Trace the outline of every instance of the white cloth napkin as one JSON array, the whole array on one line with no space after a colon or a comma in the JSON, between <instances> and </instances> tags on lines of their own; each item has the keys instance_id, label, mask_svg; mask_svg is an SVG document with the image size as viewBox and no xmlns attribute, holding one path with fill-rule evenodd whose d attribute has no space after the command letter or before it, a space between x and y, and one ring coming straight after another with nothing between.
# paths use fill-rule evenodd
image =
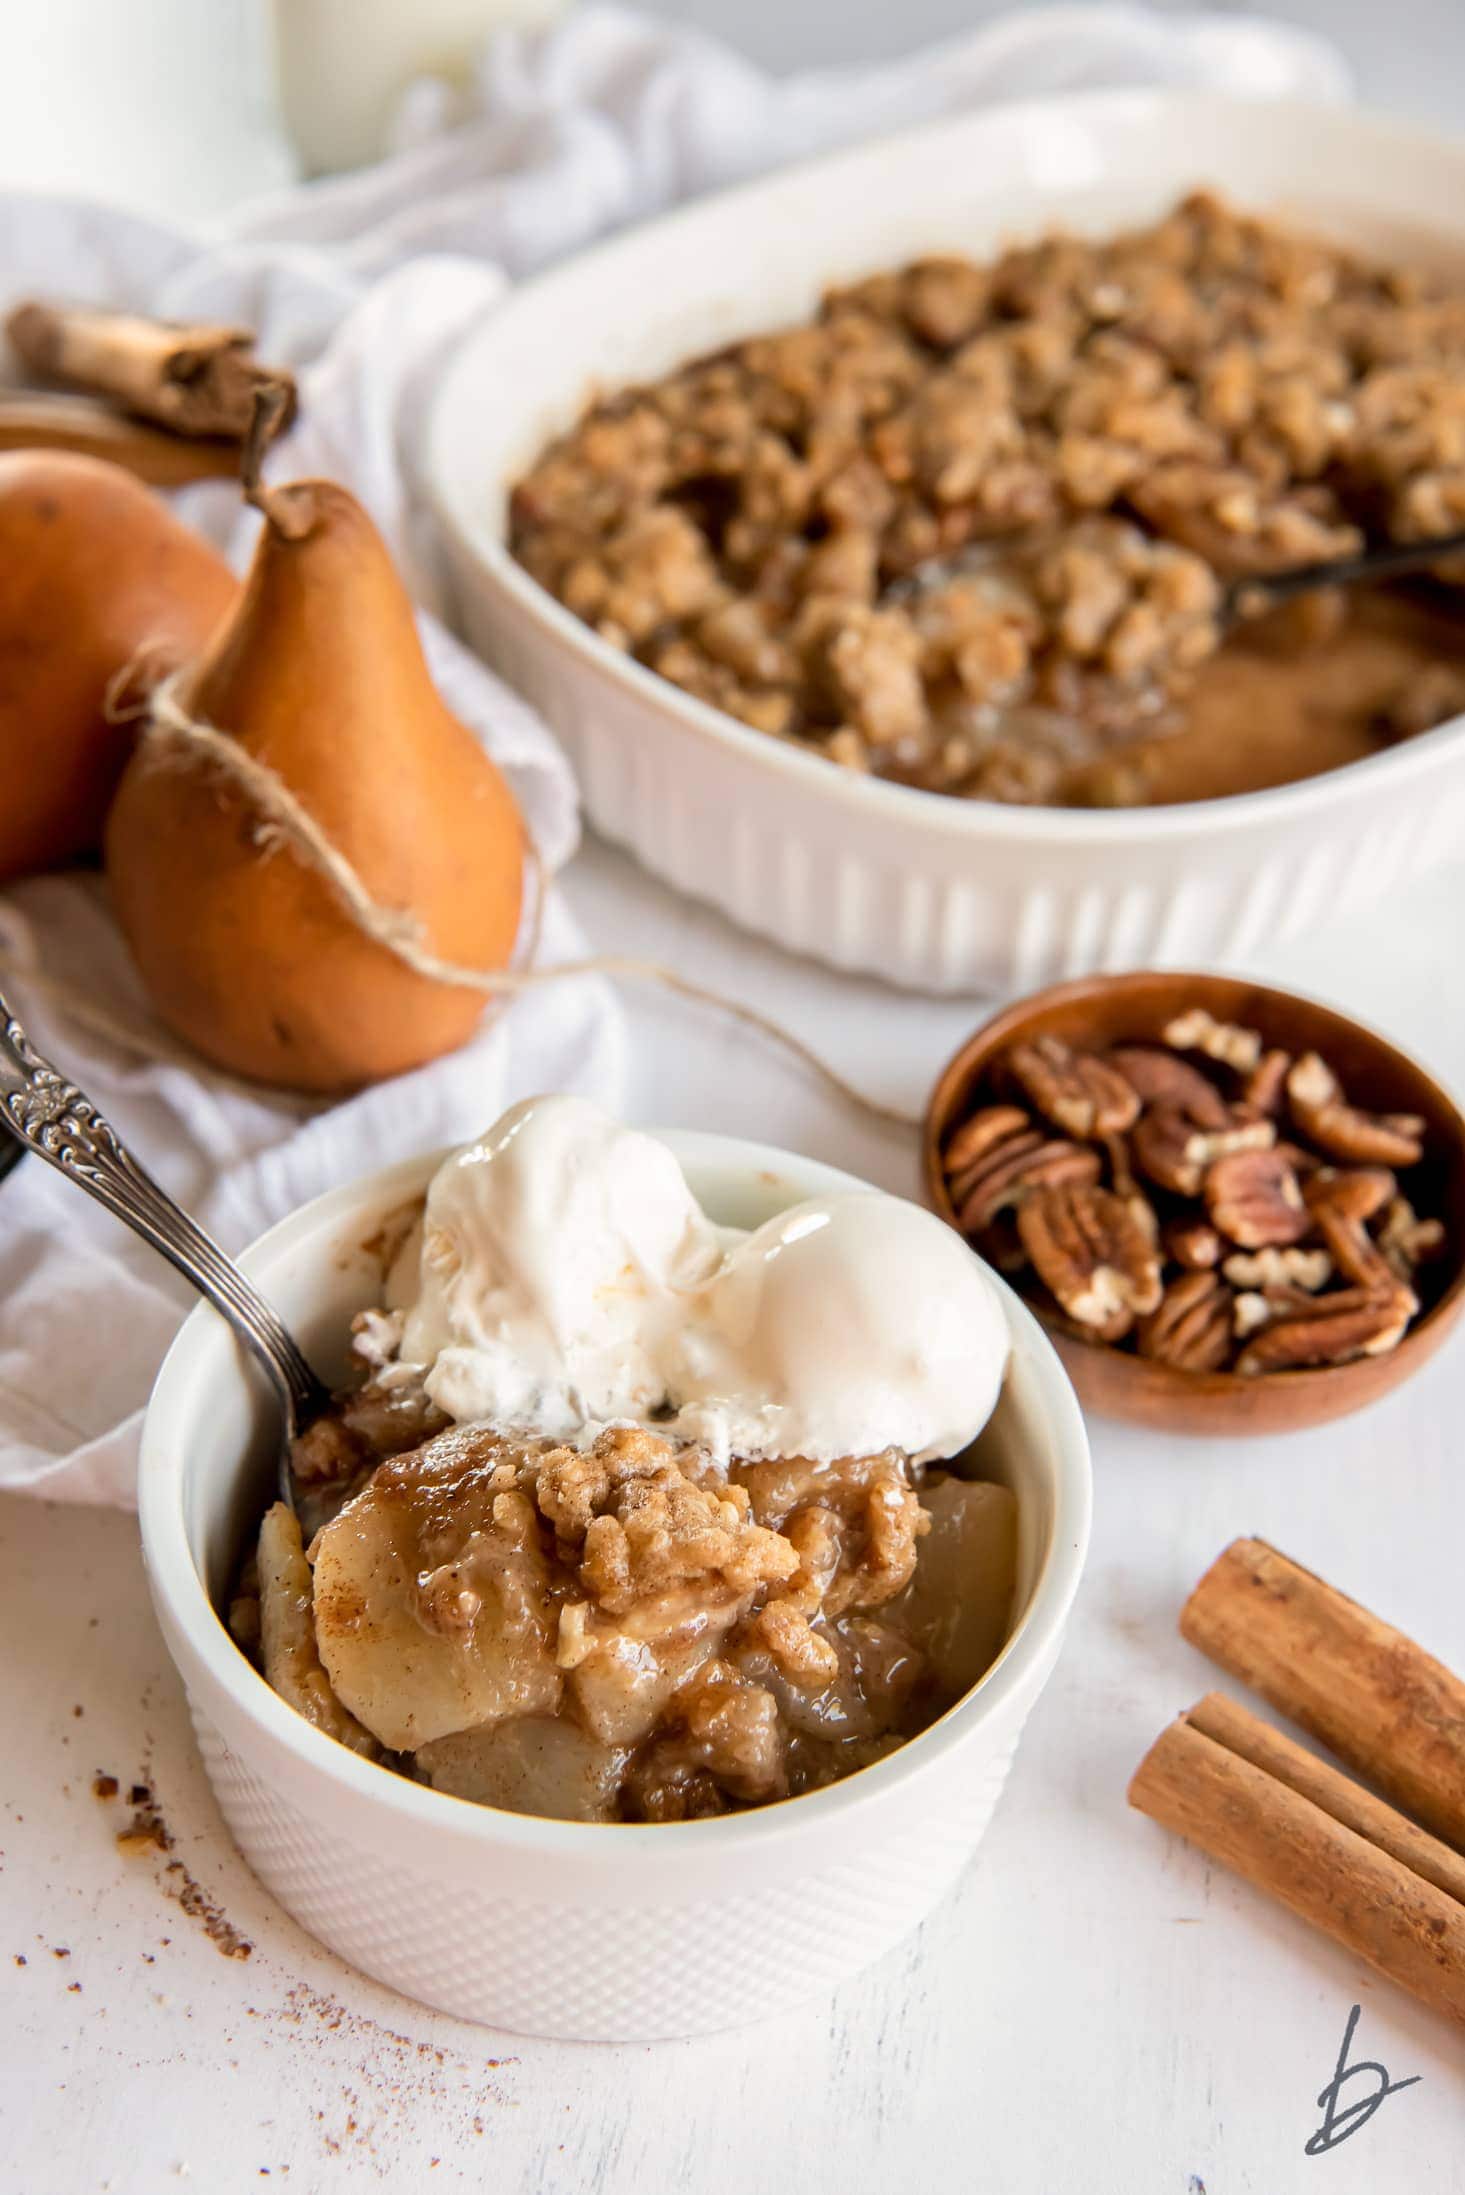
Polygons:
<instances>
[{"instance_id":1,"label":"white cloth napkin","mask_svg":"<svg viewBox=\"0 0 1465 2195\"><path fill-rule=\"evenodd\" d=\"M262 355L298 369L303 418L278 456L280 474L321 470L347 482L371 508L423 604L422 636L444 695L508 772L549 871L568 860L576 841L575 786L544 725L437 623L433 547L416 490L416 443L436 369L460 330L492 306L506 279L663 206L806 152L996 99L1102 84L1170 83L1258 96L1346 97L1346 74L1329 46L1286 26L1216 14L1164 19L1133 7L1029 9L892 67L772 80L711 39L609 7L583 7L548 32L500 34L465 91L424 80L405 96L391 160L245 211L225 237L204 237L83 203L19 196L0 200L0 305L32 291L255 326ZM302 1201L391 1159L477 1133L508 1101L538 1089L574 1089L616 1106L624 1082L624 1008L599 981L576 978L521 997L454 1056L334 1106L275 1096L214 1075L165 1034L151 1013L94 874L37 879L0 896L0 979L37 1042L94 1097L146 1164L233 1250ZM0 1484L71 1499L130 1502L142 1403L188 1298L168 1267L40 1162L28 1157L0 1189ZM249 540L233 491L214 483L179 496L184 514L243 561ZM541 957L572 958L584 945L551 889Z\"/></svg>"}]
</instances>

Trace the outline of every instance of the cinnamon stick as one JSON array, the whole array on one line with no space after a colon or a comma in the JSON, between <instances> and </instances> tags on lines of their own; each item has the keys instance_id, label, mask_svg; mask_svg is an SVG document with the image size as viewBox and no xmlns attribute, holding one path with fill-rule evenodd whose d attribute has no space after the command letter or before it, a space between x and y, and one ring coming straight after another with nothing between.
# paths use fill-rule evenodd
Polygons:
<instances>
[{"instance_id":1,"label":"cinnamon stick","mask_svg":"<svg viewBox=\"0 0 1465 2195\"><path fill-rule=\"evenodd\" d=\"M1260 1540L1242 1539L1227 1549L1197 1586L1181 1613L1180 1631L1193 1644L1306 1730L1438 1836L1465 1852L1465 1683L1412 1640Z\"/></svg>"},{"instance_id":2,"label":"cinnamon stick","mask_svg":"<svg viewBox=\"0 0 1465 2195\"><path fill-rule=\"evenodd\" d=\"M285 388L293 405L294 385L291 376L263 366L252 355L253 335L246 329L210 324L175 324L128 314L30 300L12 310L5 333L18 358L31 373L118 401L134 414L179 435L241 439L248 429L257 390L267 385Z\"/></svg>"},{"instance_id":3,"label":"cinnamon stick","mask_svg":"<svg viewBox=\"0 0 1465 2195\"><path fill-rule=\"evenodd\" d=\"M1275 1898L1432 2008L1465 2026L1465 1904L1298 1790L1208 1734L1184 1714L1161 1735L1136 1772L1129 1789L1130 1803Z\"/></svg>"},{"instance_id":4,"label":"cinnamon stick","mask_svg":"<svg viewBox=\"0 0 1465 2195\"><path fill-rule=\"evenodd\" d=\"M1223 1694L1209 1693L1185 1717L1191 1727L1278 1780L1454 1899L1465 1909L1465 1858L1356 1782Z\"/></svg>"},{"instance_id":5,"label":"cinnamon stick","mask_svg":"<svg viewBox=\"0 0 1465 2195\"><path fill-rule=\"evenodd\" d=\"M170 487L205 478L237 476L240 462L240 444L225 439L180 438L128 417L93 399L0 390L0 450L35 448L59 449L106 459L122 466L150 485Z\"/></svg>"}]
</instances>

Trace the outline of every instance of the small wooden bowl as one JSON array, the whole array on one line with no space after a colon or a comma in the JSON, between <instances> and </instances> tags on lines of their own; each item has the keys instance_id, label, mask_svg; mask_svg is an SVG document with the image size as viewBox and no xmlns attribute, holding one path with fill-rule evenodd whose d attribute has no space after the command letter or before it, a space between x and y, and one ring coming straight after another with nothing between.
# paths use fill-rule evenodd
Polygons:
<instances>
[{"instance_id":1,"label":"small wooden bowl","mask_svg":"<svg viewBox=\"0 0 1465 2195\"><path fill-rule=\"evenodd\" d=\"M1419 1272L1423 1311L1392 1353L1339 1365L1242 1377L1231 1373L1193 1372L1151 1361L1118 1347L1081 1341L1048 1319L1044 1321L1085 1408L1132 1423L1195 1435L1273 1434L1321 1424L1368 1406L1408 1378L1432 1356L1465 1309L1465 1121L1455 1102L1417 1063L1368 1028L1310 999L1233 977L1145 971L1089 978L1046 989L1003 1010L980 1027L954 1056L937 1082L926 1113L924 1172L933 1209L955 1226L941 1162L943 1144L998 1056L1017 1043L1048 1034L1088 1048L1157 1040L1164 1025L1187 1008L1202 1007L1216 1019L1259 1029L1266 1043L1296 1053L1315 1049L1337 1073L1349 1098L1372 1111L1417 1113L1426 1121L1425 1158L1409 1177L1413 1200L1423 1216L1440 1216L1447 1230L1447 1254Z\"/></svg>"}]
</instances>

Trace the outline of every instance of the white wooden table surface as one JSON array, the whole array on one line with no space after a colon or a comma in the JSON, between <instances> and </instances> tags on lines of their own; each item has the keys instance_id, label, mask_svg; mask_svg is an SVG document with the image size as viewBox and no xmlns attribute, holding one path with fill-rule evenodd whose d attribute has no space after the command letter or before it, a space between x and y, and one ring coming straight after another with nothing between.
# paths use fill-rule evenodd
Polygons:
<instances>
[{"instance_id":1,"label":"white wooden table surface","mask_svg":"<svg viewBox=\"0 0 1465 2195\"><path fill-rule=\"evenodd\" d=\"M481 2032L421 2011L346 1970L284 1919L229 1847L195 1757L179 1690L150 1612L130 1517L0 1501L0 2037L0 2188L7 2195L147 2195L191 2182L217 2195L261 2188L491 2189L494 2195L723 2195L854 2195L919 2187L1030 2195L1458 2195L1465 2186L1465 2077L1460 2040L1383 1982L1126 1809L1125 1781L1152 1737L1215 1676L1174 1632L1184 1592L1230 1537L1259 1532L1465 1668L1465 1340L1365 1417L1312 1435L1246 1444L1182 1444L1096 1424L1094 1549L1064 1655L1032 1722L980 1860L917 1938L834 1999L757 2031L648 2049L549 2045ZM867 1085L914 1104L973 1017L972 1008L908 999L793 962L676 901L605 849L588 848L570 880L577 909L603 949L674 949L678 965L794 1021ZM638 1118L755 1134L810 1150L902 1191L915 1185L908 1145L840 1116L784 1062L686 1010L646 999L633 1008ZM1382 912L1257 959L1256 972L1331 996L1373 1020L1465 1088L1464 869L1427 880ZM1278 10L1334 32L1387 104L1447 119L1465 57L1465 23L1451 0L1392 8L1284 0ZM891 48L891 18L881 9L670 0L666 8L744 35L765 60ZM1328 2156L1305 2156L1352 2005L1363 2006L1352 2053L1416 2081ZM155 1789L187 1875L254 1947L248 1960L223 1957L161 1855L123 1857L114 1840L134 1778ZM956 0L913 0L897 43L957 27ZM122 189L129 152L121 123L110 156ZM121 1799L92 1796L98 1772L119 1778Z\"/></svg>"}]
</instances>

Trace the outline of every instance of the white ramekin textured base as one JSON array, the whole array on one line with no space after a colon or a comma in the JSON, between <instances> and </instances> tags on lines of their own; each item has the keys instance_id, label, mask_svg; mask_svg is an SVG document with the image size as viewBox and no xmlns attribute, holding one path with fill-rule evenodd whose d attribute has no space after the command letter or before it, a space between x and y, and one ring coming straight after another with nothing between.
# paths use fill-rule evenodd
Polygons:
<instances>
[{"instance_id":1,"label":"white ramekin textured base","mask_svg":"<svg viewBox=\"0 0 1465 2195\"><path fill-rule=\"evenodd\" d=\"M791 1881L677 1904L577 1905L569 1869L564 1902L533 1902L469 1890L380 1857L303 1812L245 1764L191 1701L196 1740L224 1819L251 1870L301 1925L367 1975L444 2013L514 2033L570 2040L651 2041L726 2029L776 2015L827 1992L898 1944L945 1894L980 1841L1005 1783L1020 1732L997 1750L973 1755L944 1792L941 1813L863 1853L858 1862L813 1869Z\"/></svg>"}]
</instances>

